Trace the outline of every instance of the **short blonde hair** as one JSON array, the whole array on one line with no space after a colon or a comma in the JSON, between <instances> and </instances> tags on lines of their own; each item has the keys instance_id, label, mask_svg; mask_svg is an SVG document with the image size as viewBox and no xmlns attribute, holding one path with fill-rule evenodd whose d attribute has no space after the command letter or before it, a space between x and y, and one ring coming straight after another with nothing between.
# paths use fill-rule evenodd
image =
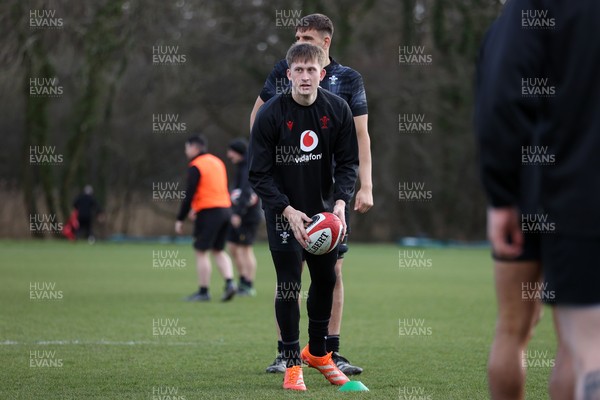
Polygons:
<instances>
[{"instance_id":1,"label":"short blonde hair","mask_svg":"<svg viewBox=\"0 0 600 400\"><path fill-rule=\"evenodd\" d=\"M307 43L298 43L291 46L288 51L286 55L286 60L289 68L295 62L305 62L316 61L322 68L326 65L327 57L323 49L320 47Z\"/></svg>"}]
</instances>

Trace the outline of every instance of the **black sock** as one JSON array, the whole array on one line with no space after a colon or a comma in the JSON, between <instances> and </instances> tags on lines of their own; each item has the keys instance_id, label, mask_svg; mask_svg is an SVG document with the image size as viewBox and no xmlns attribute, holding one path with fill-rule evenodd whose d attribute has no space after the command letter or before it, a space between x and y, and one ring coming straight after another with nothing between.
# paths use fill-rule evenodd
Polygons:
<instances>
[{"instance_id":1,"label":"black sock","mask_svg":"<svg viewBox=\"0 0 600 400\"><path fill-rule=\"evenodd\" d=\"M227 279L225 279L226 287L228 287L232 286L233 282L233 280L229 278Z\"/></svg>"},{"instance_id":2,"label":"black sock","mask_svg":"<svg viewBox=\"0 0 600 400\"><path fill-rule=\"evenodd\" d=\"M282 343L282 347L283 349L282 353L283 357L286 361L286 368L290 368L296 366L301 366L300 352L300 348L299 343L300 342L296 341L291 343Z\"/></svg>"},{"instance_id":3,"label":"black sock","mask_svg":"<svg viewBox=\"0 0 600 400\"><path fill-rule=\"evenodd\" d=\"M329 320L324 320L318 321L309 319L309 325L308 329L309 337L309 350L310 354L316 357L321 357L327 355L326 344L326 338Z\"/></svg>"},{"instance_id":4,"label":"black sock","mask_svg":"<svg viewBox=\"0 0 600 400\"><path fill-rule=\"evenodd\" d=\"M306 261L310 274L311 280L306 303L308 318L309 351L312 356L321 357L327 355L326 344L326 339L333 300L333 292L336 280L335 270L334 269L337 255L333 252L328 254L317 256L306 254Z\"/></svg>"},{"instance_id":5,"label":"black sock","mask_svg":"<svg viewBox=\"0 0 600 400\"><path fill-rule=\"evenodd\" d=\"M339 352L339 345L340 339L339 335L330 335L326 337L326 346L327 352Z\"/></svg>"},{"instance_id":6,"label":"black sock","mask_svg":"<svg viewBox=\"0 0 600 400\"><path fill-rule=\"evenodd\" d=\"M248 288L252 288L253 286L253 282L249 280L247 280L246 279L245 284Z\"/></svg>"},{"instance_id":7,"label":"black sock","mask_svg":"<svg viewBox=\"0 0 600 400\"><path fill-rule=\"evenodd\" d=\"M281 332L282 348L282 354L288 366L292 366L299 365L299 331L300 311L298 301L301 285L301 275L302 255L300 252L286 251L273 251L271 252L277 275L277 286L275 302L275 313L277 322Z\"/></svg>"},{"instance_id":8,"label":"black sock","mask_svg":"<svg viewBox=\"0 0 600 400\"><path fill-rule=\"evenodd\" d=\"M278 340L277 349L278 353L282 353L283 351L283 342L280 340Z\"/></svg>"},{"instance_id":9,"label":"black sock","mask_svg":"<svg viewBox=\"0 0 600 400\"><path fill-rule=\"evenodd\" d=\"M202 295L208 294L208 287L201 286L199 289L199 294Z\"/></svg>"}]
</instances>

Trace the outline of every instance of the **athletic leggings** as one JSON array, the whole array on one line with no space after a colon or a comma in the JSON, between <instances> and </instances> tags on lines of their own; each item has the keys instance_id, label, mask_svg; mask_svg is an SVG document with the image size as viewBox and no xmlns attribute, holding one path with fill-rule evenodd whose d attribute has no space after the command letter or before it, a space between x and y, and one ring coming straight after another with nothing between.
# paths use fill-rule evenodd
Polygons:
<instances>
[{"instance_id":1,"label":"athletic leggings","mask_svg":"<svg viewBox=\"0 0 600 400\"><path fill-rule=\"evenodd\" d=\"M325 355L325 338L328 333L328 325L331 313L333 298L333 292L336 281L335 266L337 259L337 251L335 250L327 254L317 256L301 251L275 251L271 252L277 275L277 287L275 305L276 318L281 332L282 341L287 344L299 342L299 327L300 313L298 301L299 296L303 297L301 287L302 256L305 255L311 278L311 283L308 291L307 308L309 321L308 328L310 352L316 356Z\"/></svg>"}]
</instances>

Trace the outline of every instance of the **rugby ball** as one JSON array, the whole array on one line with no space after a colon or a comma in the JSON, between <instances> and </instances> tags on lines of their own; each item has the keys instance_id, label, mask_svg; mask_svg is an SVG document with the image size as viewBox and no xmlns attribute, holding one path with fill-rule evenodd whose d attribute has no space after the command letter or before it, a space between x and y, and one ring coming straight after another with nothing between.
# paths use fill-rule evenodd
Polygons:
<instances>
[{"instance_id":1,"label":"rugby ball","mask_svg":"<svg viewBox=\"0 0 600 400\"><path fill-rule=\"evenodd\" d=\"M310 240L310 244L304 249L308 252L315 255L322 255L331 252L340 242L342 238L343 228L341 220L334 214L327 212L319 213L312 217L312 222L305 228Z\"/></svg>"}]
</instances>

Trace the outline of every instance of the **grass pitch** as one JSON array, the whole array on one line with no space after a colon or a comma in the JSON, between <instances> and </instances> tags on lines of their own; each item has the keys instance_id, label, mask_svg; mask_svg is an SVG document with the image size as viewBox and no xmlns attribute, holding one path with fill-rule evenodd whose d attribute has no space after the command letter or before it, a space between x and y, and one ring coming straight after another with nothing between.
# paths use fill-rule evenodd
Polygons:
<instances>
[{"instance_id":1,"label":"grass pitch","mask_svg":"<svg viewBox=\"0 0 600 400\"><path fill-rule=\"evenodd\" d=\"M489 399L485 369L495 321L495 300L493 290L491 263L486 249L405 249L390 245L352 245L344 266L345 301L341 353L366 371L353 379L362 381L370 392L341 393L313 369L303 369L308 392L290 393L281 390L282 376L263 372L276 354L273 309L274 271L266 245L260 244L255 248L259 264L256 286L258 297L237 299L225 304L219 302L223 283L214 266L210 303L186 303L180 299L197 289L192 246L149 244L73 244L60 241L4 241L0 243L0 365L0 399L284 399L327 399L346 398L444 400L448 399ZM537 359L528 370L527 399L546 399L548 373L556 351L550 312L547 308L530 346L531 357ZM307 318L304 302L301 323L301 346L307 342ZM308 289L309 275L305 270L303 290Z\"/></svg>"}]
</instances>

